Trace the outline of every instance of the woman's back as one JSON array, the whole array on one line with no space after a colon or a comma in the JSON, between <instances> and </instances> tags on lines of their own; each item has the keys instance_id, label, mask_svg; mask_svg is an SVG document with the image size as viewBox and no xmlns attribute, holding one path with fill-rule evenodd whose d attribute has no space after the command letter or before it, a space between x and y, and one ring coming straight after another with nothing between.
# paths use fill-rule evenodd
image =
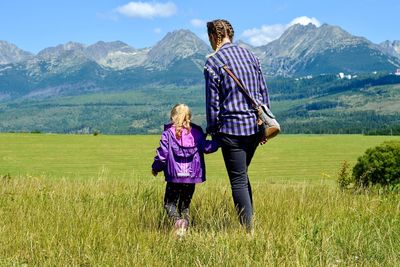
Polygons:
<instances>
[{"instance_id":1,"label":"woman's back","mask_svg":"<svg viewBox=\"0 0 400 267\"><path fill-rule=\"evenodd\" d=\"M241 91L236 83L222 68L225 64L244 85L254 99L261 104L269 104L269 98L264 78L262 74L259 62L253 53L235 44L227 43L220 48L216 53L209 57L205 65L206 90L207 106L217 105L213 102L218 101L219 110L216 111L219 117L215 118L216 114L209 114L208 118L218 120L220 128L220 132L239 136L255 134L258 130L258 127L256 123L257 115L250 101ZM208 125L216 123L212 121L208 121Z\"/></svg>"}]
</instances>

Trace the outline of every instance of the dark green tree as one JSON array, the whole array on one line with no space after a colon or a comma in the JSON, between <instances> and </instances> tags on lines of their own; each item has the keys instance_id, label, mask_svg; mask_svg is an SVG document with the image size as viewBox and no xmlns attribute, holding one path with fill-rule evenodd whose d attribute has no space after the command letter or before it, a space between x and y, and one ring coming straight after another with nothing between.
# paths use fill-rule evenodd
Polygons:
<instances>
[{"instance_id":1,"label":"dark green tree","mask_svg":"<svg viewBox=\"0 0 400 267\"><path fill-rule=\"evenodd\" d=\"M353 169L353 177L357 185L363 187L377 184L385 186L394 185L398 185L400 182L400 141L392 141L390 142L385 142L377 147L368 149L363 156L359 157L357 162Z\"/></svg>"}]
</instances>

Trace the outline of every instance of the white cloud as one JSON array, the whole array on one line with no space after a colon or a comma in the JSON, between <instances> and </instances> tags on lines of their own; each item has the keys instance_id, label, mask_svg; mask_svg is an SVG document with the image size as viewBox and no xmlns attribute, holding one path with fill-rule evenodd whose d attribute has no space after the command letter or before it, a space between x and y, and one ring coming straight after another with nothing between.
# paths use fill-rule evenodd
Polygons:
<instances>
[{"instance_id":1,"label":"white cloud","mask_svg":"<svg viewBox=\"0 0 400 267\"><path fill-rule=\"evenodd\" d=\"M206 21L199 19L192 19L190 22L192 26L200 28L201 27L206 27Z\"/></svg>"},{"instance_id":2,"label":"white cloud","mask_svg":"<svg viewBox=\"0 0 400 267\"><path fill-rule=\"evenodd\" d=\"M156 17L169 17L175 15L177 11L177 8L175 4L171 2L163 3L151 2L153 3L141 2L131 2L125 5L117 7L115 10L118 13L129 17L142 18L150 19Z\"/></svg>"},{"instance_id":3,"label":"white cloud","mask_svg":"<svg viewBox=\"0 0 400 267\"><path fill-rule=\"evenodd\" d=\"M279 38L286 29L295 24L308 25L310 22L318 27L322 24L315 18L310 18L305 16L301 16L294 19L288 24L284 24L264 25L259 28L254 28L245 30L242 34L243 37L247 38L247 40L251 45L258 46L264 45L274 40Z\"/></svg>"},{"instance_id":4,"label":"white cloud","mask_svg":"<svg viewBox=\"0 0 400 267\"><path fill-rule=\"evenodd\" d=\"M152 31L154 31L154 33L159 34L163 31L162 30L161 28L156 28Z\"/></svg>"},{"instance_id":5,"label":"white cloud","mask_svg":"<svg viewBox=\"0 0 400 267\"><path fill-rule=\"evenodd\" d=\"M279 24L276 24L272 25L264 25L260 28L256 28L245 30L242 35L248 38L248 42L254 46L258 46L266 44L278 38L284 31L287 28L286 25Z\"/></svg>"},{"instance_id":6,"label":"white cloud","mask_svg":"<svg viewBox=\"0 0 400 267\"><path fill-rule=\"evenodd\" d=\"M321 23L314 17L310 18L305 16L301 16L294 19L288 24L288 28L289 27L296 24L307 25L311 23L312 24L316 25L317 27L321 26Z\"/></svg>"}]
</instances>

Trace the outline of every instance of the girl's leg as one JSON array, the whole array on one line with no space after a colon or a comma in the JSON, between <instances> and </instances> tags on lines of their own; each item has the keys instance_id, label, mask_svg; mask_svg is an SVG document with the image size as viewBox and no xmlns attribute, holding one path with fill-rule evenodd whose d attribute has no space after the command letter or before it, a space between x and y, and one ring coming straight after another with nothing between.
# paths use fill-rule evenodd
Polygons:
<instances>
[{"instance_id":1,"label":"girl's leg","mask_svg":"<svg viewBox=\"0 0 400 267\"><path fill-rule=\"evenodd\" d=\"M190 205L195 189L195 185L194 183L192 184L181 184L181 187L178 206L181 216L185 219L189 221L190 217L189 210L190 212Z\"/></svg>"},{"instance_id":2,"label":"girl's leg","mask_svg":"<svg viewBox=\"0 0 400 267\"><path fill-rule=\"evenodd\" d=\"M179 184L168 182L167 182L164 199L164 207L166 211L169 218L175 222L180 217L178 212L177 205L178 200L179 196Z\"/></svg>"}]
</instances>

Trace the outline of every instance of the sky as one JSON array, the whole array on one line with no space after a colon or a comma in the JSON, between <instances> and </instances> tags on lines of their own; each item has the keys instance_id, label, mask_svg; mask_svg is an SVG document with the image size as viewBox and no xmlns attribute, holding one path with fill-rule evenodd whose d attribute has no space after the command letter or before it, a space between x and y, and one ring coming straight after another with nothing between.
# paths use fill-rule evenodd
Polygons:
<instances>
[{"instance_id":1,"label":"sky","mask_svg":"<svg viewBox=\"0 0 400 267\"><path fill-rule=\"evenodd\" d=\"M310 0L306 1L286 0L273 1L267 0L245 1L205 0L197 1L179 0L163 1L95 0L0 0L0 40L8 41L29 52L36 53L45 48L72 41L89 45L99 41L113 41L120 40L136 48L141 48L153 46L168 32L181 29L189 29L206 41L207 37L205 22L220 18L227 19L234 27L236 40L241 40L256 46L263 45L277 38L290 26L296 23L306 24L312 23L318 26L324 23L339 26L351 34L365 37L375 43L379 43L388 40L400 40L400 23L398 18L400 13L400 0Z\"/></svg>"}]
</instances>

